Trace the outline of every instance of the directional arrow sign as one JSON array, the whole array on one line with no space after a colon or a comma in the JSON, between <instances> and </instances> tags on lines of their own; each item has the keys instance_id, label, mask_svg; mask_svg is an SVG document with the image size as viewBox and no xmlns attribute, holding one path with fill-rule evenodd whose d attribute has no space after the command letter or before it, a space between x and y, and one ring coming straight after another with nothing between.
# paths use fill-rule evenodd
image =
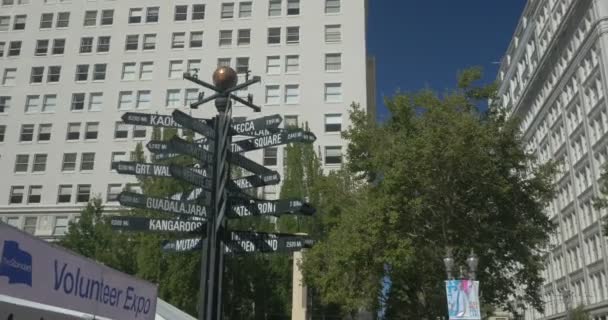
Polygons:
<instances>
[{"instance_id":1,"label":"directional arrow sign","mask_svg":"<svg viewBox=\"0 0 608 320\"><path fill-rule=\"evenodd\" d=\"M182 128L179 124L174 121L172 116L168 115L149 114L145 113L140 113L126 112L121 118L125 124L148 126L170 127L173 128Z\"/></svg>"},{"instance_id":2,"label":"directional arrow sign","mask_svg":"<svg viewBox=\"0 0 608 320\"><path fill-rule=\"evenodd\" d=\"M169 165L155 164L150 163L128 162L123 161L119 162L112 162L112 168L117 170L118 173L136 175L143 176L166 177L173 177L170 172ZM208 177L209 172L208 172L207 168L199 169L201 168L186 168L189 170L203 176Z\"/></svg>"},{"instance_id":3,"label":"directional arrow sign","mask_svg":"<svg viewBox=\"0 0 608 320\"><path fill-rule=\"evenodd\" d=\"M207 207L200 205L195 202L187 201L179 201L170 199L150 197L140 194L129 192L122 192L118 197L119 203L124 206L158 211L163 212L181 215L196 216L206 218L208 209ZM208 203L210 199L205 199Z\"/></svg>"},{"instance_id":4,"label":"directional arrow sign","mask_svg":"<svg viewBox=\"0 0 608 320\"><path fill-rule=\"evenodd\" d=\"M110 223L112 230L119 230L137 232L165 232L188 233L202 233L204 229L203 227L207 224L202 220L185 220L163 219L158 219L142 217L130 217L116 216L111 218Z\"/></svg>"},{"instance_id":5,"label":"directional arrow sign","mask_svg":"<svg viewBox=\"0 0 608 320\"><path fill-rule=\"evenodd\" d=\"M316 211L312 206L300 200L254 200L248 201L237 198L231 198L231 203L230 210L228 214L228 218L233 218L253 216L268 215L292 214L307 215L313 215Z\"/></svg>"},{"instance_id":6,"label":"directional arrow sign","mask_svg":"<svg viewBox=\"0 0 608 320\"><path fill-rule=\"evenodd\" d=\"M312 133L307 131L303 131L285 131L265 136L233 142L232 147L232 152L244 152L280 145L296 142L313 142L316 140L316 136Z\"/></svg>"},{"instance_id":7,"label":"directional arrow sign","mask_svg":"<svg viewBox=\"0 0 608 320\"><path fill-rule=\"evenodd\" d=\"M299 251L304 248L309 248L314 244L314 240L307 237L288 234L274 234L266 233L244 232L239 232L235 231L230 233L229 238L225 241L226 249L226 253L235 254L252 253L256 252L265 253L279 252L284 253Z\"/></svg>"},{"instance_id":8,"label":"directional arrow sign","mask_svg":"<svg viewBox=\"0 0 608 320\"><path fill-rule=\"evenodd\" d=\"M211 187L211 180L205 176L198 173L194 169L173 165L169 168L171 176L180 179L189 183L209 190Z\"/></svg>"},{"instance_id":9,"label":"directional arrow sign","mask_svg":"<svg viewBox=\"0 0 608 320\"><path fill-rule=\"evenodd\" d=\"M181 111L176 109L172 114L174 121L184 127L192 130L210 139L215 139L215 132L213 128L209 126L204 122L194 118Z\"/></svg>"},{"instance_id":10,"label":"directional arrow sign","mask_svg":"<svg viewBox=\"0 0 608 320\"><path fill-rule=\"evenodd\" d=\"M271 185L275 185L280 183L281 178L279 172L275 172L271 174L257 175L252 175L241 178L232 180L239 188L244 189L248 189L266 186Z\"/></svg>"},{"instance_id":11,"label":"directional arrow sign","mask_svg":"<svg viewBox=\"0 0 608 320\"><path fill-rule=\"evenodd\" d=\"M166 252L188 252L202 249L202 245L203 241L200 237L198 238L182 239L170 241L163 242L162 250Z\"/></svg>"},{"instance_id":12,"label":"directional arrow sign","mask_svg":"<svg viewBox=\"0 0 608 320\"><path fill-rule=\"evenodd\" d=\"M213 154L196 144L190 143L178 137L174 136L169 142L169 148L174 152L191 156L203 162L212 163L214 160Z\"/></svg>"},{"instance_id":13,"label":"directional arrow sign","mask_svg":"<svg viewBox=\"0 0 608 320\"><path fill-rule=\"evenodd\" d=\"M242 155L235 153L229 152L228 157L229 162L242 168L254 174L261 175L271 175L277 172L275 171L271 170L262 165L259 164L249 159Z\"/></svg>"},{"instance_id":14,"label":"directional arrow sign","mask_svg":"<svg viewBox=\"0 0 608 320\"><path fill-rule=\"evenodd\" d=\"M278 127L282 121L282 117L277 114L254 119L248 120L241 122L233 123L232 126L233 131L232 134L235 135L253 135L253 133L262 131L266 131L269 129L274 129Z\"/></svg>"}]
</instances>

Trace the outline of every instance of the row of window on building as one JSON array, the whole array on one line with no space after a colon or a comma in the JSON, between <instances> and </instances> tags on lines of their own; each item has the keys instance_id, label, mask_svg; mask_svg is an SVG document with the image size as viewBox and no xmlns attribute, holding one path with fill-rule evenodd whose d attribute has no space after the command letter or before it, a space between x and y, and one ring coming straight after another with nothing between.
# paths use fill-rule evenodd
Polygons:
<instances>
[{"instance_id":1,"label":"row of window on building","mask_svg":"<svg viewBox=\"0 0 608 320\"><path fill-rule=\"evenodd\" d=\"M30 215L24 216L2 215L0 217L0 221L34 235L63 236L68 230L70 220L68 215L60 215L54 216L46 215L41 217ZM46 222L50 224L48 227L41 225ZM47 229L48 229L47 233L42 231Z\"/></svg>"},{"instance_id":2,"label":"row of window on building","mask_svg":"<svg viewBox=\"0 0 608 320\"><path fill-rule=\"evenodd\" d=\"M206 4L195 4L191 5L175 5L173 13L173 21L200 21L205 19L206 8ZM253 2L249 1L238 2L238 11L235 13L237 6L234 2L225 2L221 4L221 11L220 15L221 19L246 18L251 18L253 14L254 6ZM145 7L130 8L127 20L128 24L154 23L158 23L160 19L160 7ZM104 10L88 10L84 12L83 23L83 27L106 26L110 26L114 24L114 9L106 9ZM283 0L269 0L268 5L268 17L278 17L283 15L292 16L297 16L301 14L300 0L288 0L284 11ZM40 30L54 28L68 28L70 24L70 12L58 12L56 13L48 12L41 14L39 25ZM14 30L26 30L27 15L22 15L0 15L0 32ZM325 0L325 7L324 9L326 14L336 14L341 12L341 5L340 0Z\"/></svg>"}]
</instances>

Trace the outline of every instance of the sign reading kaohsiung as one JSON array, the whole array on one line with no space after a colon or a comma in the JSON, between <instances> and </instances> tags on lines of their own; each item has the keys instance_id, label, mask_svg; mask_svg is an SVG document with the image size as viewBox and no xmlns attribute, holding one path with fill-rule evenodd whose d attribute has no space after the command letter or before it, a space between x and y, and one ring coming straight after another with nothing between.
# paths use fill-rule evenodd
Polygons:
<instances>
[{"instance_id":1,"label":"sign reading kaohsiung","mask_svg":"<svg viewBox=\"0 0 608 320\"><path fill-rule=\"evenodd\" d=\"M449 319L452 320L481 320L479 297L479 281L463 280L450 280L446 282L446 288Z\"/></svg>"},{"instance_id":2,"label":"sign reading kaohsiung","mask_svg":"<svg viewBox=\"0 0 608 320\"><path fill-rule=\"evenodd\" d=\"M0 295L4 295L108 318L120 320L126 319L151 320L155 319L157 292L156 285L135 278L48 243L0 222Z\"/></svg>"}]
</instances>

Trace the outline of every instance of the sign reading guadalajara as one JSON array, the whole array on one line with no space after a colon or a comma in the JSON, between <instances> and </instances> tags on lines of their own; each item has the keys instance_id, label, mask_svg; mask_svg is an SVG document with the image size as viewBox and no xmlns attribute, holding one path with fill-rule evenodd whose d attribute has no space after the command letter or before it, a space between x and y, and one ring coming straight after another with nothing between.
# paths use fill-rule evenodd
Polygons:
<instances>
[{"instance_id":1,"label":"sign reading guadalajara","mask_svg":"<svg viewBox=\"0 0 608 320\"><path fill-rule=\"evenodd\" d=\"M29 301L55 306L106 318L122 320L132 319L143 320L155 320L157 287L150 283L140 280L107 267L36 238L0 222L0 294Z\"/></svg>"},{"instance_id":2,"label":"sign reading guadalajara","mask_svg":"<svg viewBox=\"0 0 608 320\"><path fill-rule=\"evenodd\" d=\"M119 203L124 206L146 209L164 212L181 215L187 215L203 217L207 217L207 208L194 202L186 201L179 201L170 199L150 197L140 194L129 192L122 192L118 197Z\"/></svg>"}]
</instances>

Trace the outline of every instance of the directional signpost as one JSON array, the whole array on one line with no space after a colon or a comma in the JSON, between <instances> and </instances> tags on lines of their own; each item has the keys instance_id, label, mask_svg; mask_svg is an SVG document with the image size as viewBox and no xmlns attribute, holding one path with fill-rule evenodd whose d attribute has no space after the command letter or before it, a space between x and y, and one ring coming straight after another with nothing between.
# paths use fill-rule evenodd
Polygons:
<instances>
[{"instance_id":1,"label":"directional signpost","mask_svg":"<svg viewBox=\"0 0 608 320\"><path fill-rule=\"evenodd\" d=\"M122 192L117 199L124 206L167 213L169 217L161 219L138 217L112 217L111 224L114 230L137 232L155 232L179 234L195 234L197 237L166 241L161 249L166 252L188 252L202 249L199 320L219 320L221 316L223 265L225 255L260 253L285 253L297 251L312 246L313 240L301 235L275 234L227 230L227 219L238 219L243 217L291 214L300 215L312 215L316 210L300 199L282 200L269 200L257 199L247 194L245 190L277 184L281 181L280 174L245 157L242 153L290 143L313 143L317 138L309 131L279 129L283 118L276 114L238 122L232 122L232 99L259 112L261 108L253 104L252 99L244 100L233 93L261 81L257 76L238 85L236 72L228 67L220 67L213 74L213 84L202 81L195 76L185 73L183 78L217 92L190 105L194 109L207 102L214 101L219 114L211 119L195 118L179 110L173 111L172 115L164 115L128 112L121 117L125 124L188 129L204 137L191 143L176 136L167 141L150 141L146 146L155 161L164 161L179 157L191 157L199 163L194 167L187 167L170 164L127 162L118 162L111 164L120 174L177 179L188 183L194 187L166 198L152 197L130 192ZM230 174L231 165L235 165L249 172L247 176L231 179ZM232 142L232 136L242 136L241 140Z\"/></svg>"}]
</instances>

